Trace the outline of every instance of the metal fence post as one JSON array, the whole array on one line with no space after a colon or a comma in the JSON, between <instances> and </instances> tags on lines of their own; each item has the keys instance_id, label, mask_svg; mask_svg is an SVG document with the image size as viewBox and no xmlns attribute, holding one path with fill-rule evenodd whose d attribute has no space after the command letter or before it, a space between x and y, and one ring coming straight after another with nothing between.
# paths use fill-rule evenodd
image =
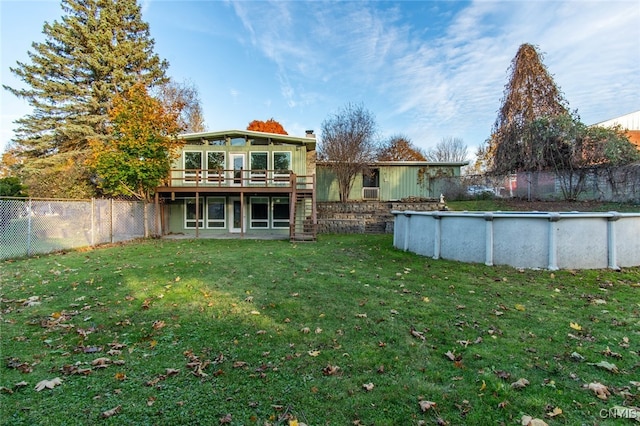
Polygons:
<instances>
[{"instance_id":1,"label":"metal fence post","mask_svg":"<svg viewBox=\"0 0 640 426\"><path fill-rule=\"evenodd\" d=\"M92 247L95 246L95 198L91 198L91 241L90 243Z\"/></svg>"},{"instance_id":2,"label":"metal fence post","mask_svg":"<svg viewBox=\"0 0 640 426\"><path fill-rule=\"evenodd\" d=\"M27 241L26 254L27 256L31 256L31 249L32 227L32 200L33 199L29 198L28 209L27 231Z\"/></svg>"},{"instance_id":3,"label":"metal fence post","mask_svg":"<svg viewBox=\"0 0 640 426\"><path fill-rule=\"evenodd\" d=\"M114 202L112 198L110 200L110 243L114 243Z\"/></svg>"}]
</instances>

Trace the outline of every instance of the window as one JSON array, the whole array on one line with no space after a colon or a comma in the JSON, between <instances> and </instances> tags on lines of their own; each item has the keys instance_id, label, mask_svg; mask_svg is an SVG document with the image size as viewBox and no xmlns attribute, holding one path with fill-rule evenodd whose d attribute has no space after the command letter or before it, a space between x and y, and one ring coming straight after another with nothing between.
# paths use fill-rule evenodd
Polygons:
<instances>
[{"instance_id":1,"label":"window","mask_svg":"<svg viewBox=\"0 0 640 426\"><path fill-rule=\"evenodd\" d=\"M225 228L226 224L225 219L225 210L226 205L224 197L208 197L207 200L207 228Z\"/></svg>"},{"instance_id":2,"label":"window","mask_svg":"<svg viewBox=\"0 0 640 426\"><path fill-rule=\"evenodd\" d=\"M186 182L194 182L199 174L202 167L202 152L198 151L184 151L184 177Z\"/></svg>"},{"instance_id":3,"label":"window","mask_svg":"<svg viewBox=\"0 0 640 426\"><path fill-rule=\"evenodd\" d=\"M225 152L217 152L207 152L207 174L209 182L216 182L220 183L223 179L223 172L225 165Z\"/></svg>"},{"instance_id":4,"label":"window","mask_svg":"<svg viewBox=\"0 0 640 426\"><path fill-rule=\"evenodd\" d=\"M273 159L274 181L279 182L284 182L289 180L290 171L291 167L291 152L273 152Z\"/></svg>"},{"instance_id":5,"label":"window","mask_svg":"<svg viewBox=\"0 0 640 426\"><path fill-rule=\"evenodd\" d=\"M266 182L266 170L268 169L267 158L267 152L251 152L250 156L251 182Z\"/></svg>"},{"instance_id":6,"label":"window","mask_svg":"<svg viewBox=\"0 0 640 426\"><path fill-rule=\"evenodd\" d=\"M368 173L366 171L363 175L363 187L379 187L379 169L375 168L377 169L370 169Z\"/></svg>"},{"instance_id":7,"label":"window","mask_svg":"<svg viewBox=\"0 0 640 426\"><path fill-rule=\"evenodd\" d=\"M246 139L243 137L237 137L235 138L231 138L230 141L231 146L245 146L246 144Z\"/></svg>"},{"instance_id":8,"label":"window","mask_svg":"<svg viewBox=\"0 0 640 426\"><path fill-rule=\"evenodd\" d=\"M258 138L254 139L251 139L249 140L251 145L268 145L269 143L268 139Z\"/></svg>"},{"instance_id":9,"label":"window","mask_svg":"<svg viewBox=\"0 0 640 426\"><path fill-rule=\"evenodd\" d=\"M251 216L250 220L251 228L268 228L269 224L269 197L251 197L250 202L251 206L250 211Z\"/></svg>"},{"instance_id":10,"label":"window","mask_svg":"<svg viewBox=\"0 0 640 426\"><path fill-rule=\"evenodd\" d=\"M211 146L223 146L226 144L226 140L224 139L216 139L212 140L208 140L208 144Z\"/></svg>"},{"instance_id":11,"label":"window","mask_svg":"<svg viewBox=\"0 0 640 426\"><path fill-rule=\"evenodd\" d=\"M196 228L196 223L197 221L198 228L202 228L204 221L204 201L201 197L199 200L198 211L198 220L196 221L196 198L190 198L185 200L185 228Z\"/></svg>"},{"instance_id":12,"label":"window","mask_svg":"<svg viewBox=\"0 0 640 426\"><path fill-rule=\"evenodd\" d=\"M290 206L288 197L274 197L272 200L273 218L272 228L289 228L290 222Z\"/></svg>"}]
</instances>

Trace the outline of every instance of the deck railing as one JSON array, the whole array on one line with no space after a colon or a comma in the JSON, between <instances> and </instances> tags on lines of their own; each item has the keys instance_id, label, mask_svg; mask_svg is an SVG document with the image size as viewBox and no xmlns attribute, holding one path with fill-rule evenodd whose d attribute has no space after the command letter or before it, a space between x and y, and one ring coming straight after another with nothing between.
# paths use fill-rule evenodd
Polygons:
<instances>
[{"instance_id":1,"label":"deck railing","mask_svg":"<svg viewBox=\"0 0 640 426\"><path fill-rule=\"evenodd\" d=\"M196 188L203 187L254 187L258 188L271 187L293 187L295 184L296 189L312 189L314 184L314 175L297 175L290 170L242 169L228 170L230 169L171 169L170 175L163 184L168 187L192 187Z\"/></svg>"}]
</instances>

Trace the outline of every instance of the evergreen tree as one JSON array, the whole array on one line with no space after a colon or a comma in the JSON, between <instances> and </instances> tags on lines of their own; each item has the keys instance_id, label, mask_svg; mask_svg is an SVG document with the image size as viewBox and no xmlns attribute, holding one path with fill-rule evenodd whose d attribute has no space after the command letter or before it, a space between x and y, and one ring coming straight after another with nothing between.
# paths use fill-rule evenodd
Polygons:
<instances>
[{"instance_id":1,"label":"evergreen tree","mask_svg":"<svg viewBox=\"0 0 640 426\"><path fill-rule=\"evenodd\" d=\"M501 107L493 128L492 134L488 142L489 146L486 153L490 158L489 164L493 172L502 173L526 170L531 170L533 166L531 159L536 156L535 150L535 140L526 130L530 123L539 118L559 116L568 114L567 103L558 87L542 62L542 55L532 44L522 44L511 64L509 71L510 77L505 89Z\"/></svg>"},{"instance_id":2,"label":"evergreen tree","mask_svg":"<svg viewBox=\"0 0 640 426\"><path fill-rule=\"evenodd\" d=\"M140 7L135 0L62 0L63 16L60 21L44 24L43 32L47 41L32 44L33 51L28 52L30 63L19 62L11 71L26 84L26 88L3 87L16 96L27 100L33 109L32 113L17 120L16 136L11 148L13 154L21 158L20 174L32 196L83 197L92 196L95 189L84 161L90 156L89 140L109 140L108 109L112 99L118 93L124 93L138 81L150 88L167 81L165 72L169 64L153 52L154 42L150 36L149 27L142 19ZM66 179L57 179L60 172L66 175Z\"/></svg>"}]
</instances>

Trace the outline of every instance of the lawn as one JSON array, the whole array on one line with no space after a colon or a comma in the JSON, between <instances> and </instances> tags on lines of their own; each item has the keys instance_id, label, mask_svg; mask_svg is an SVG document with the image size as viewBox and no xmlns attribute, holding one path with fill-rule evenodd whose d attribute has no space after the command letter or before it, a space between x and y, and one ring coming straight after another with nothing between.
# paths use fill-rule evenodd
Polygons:
<instances>
[{"instance_id":1,"label":"lawn","mask_svg":"<svg viewBox=\"0 0 640 426\"><path fill-rule=\"evenodd\" d=\"M550 425L633 425L634 420L613 419L611 409L629 417L640 413L629 407L640 407L640 269L580 271L523 270L429 259L393 249L391 235L320 236L316 243L294 244L284 241L214 240L149 240L82 251L73 251L0 263L1 309L0 421L5 425L179 425L294 425L375 425L422 424L519 425L525 415L544 420Z\"/></svg>"}]
</instances>

